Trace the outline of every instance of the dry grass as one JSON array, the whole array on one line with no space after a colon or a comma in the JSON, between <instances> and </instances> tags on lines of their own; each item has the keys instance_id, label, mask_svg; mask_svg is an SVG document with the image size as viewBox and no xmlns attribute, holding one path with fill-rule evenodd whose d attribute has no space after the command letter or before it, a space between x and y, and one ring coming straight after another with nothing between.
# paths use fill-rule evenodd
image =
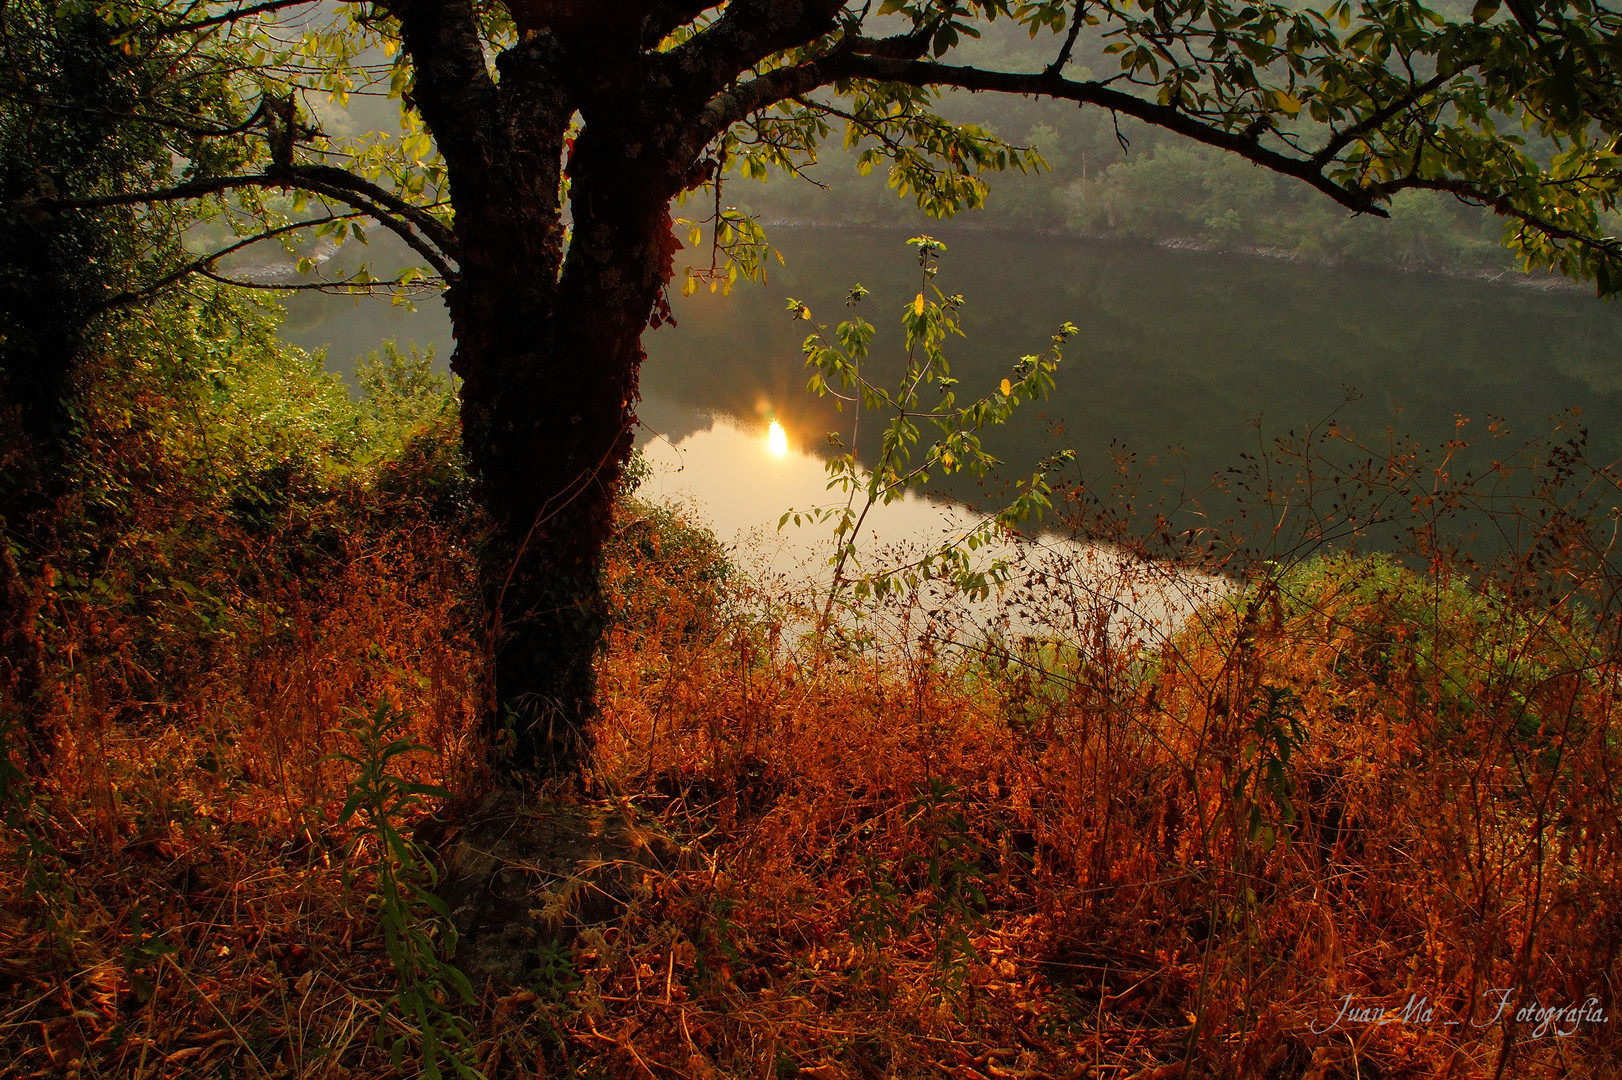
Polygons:
<instances>
[{"instance_id":1,"label":"dry grass","mask_svg":"<svg viewBox=\"0 0 1622 1080\"><path fill-rule=\"evenodd\" d=\"M1449 672L1465 682L1440 698L1412 643L1386 641L1391 601L1378 588L1423 590L1422 584L1380 564L1341 563L1209 618L1165 647L1147 678L1137 657L1075 657L1031 686L979 661L934 657L902 669L854 662L812 669L740 632L677 647L661 678L649 679L646 646L615 651L606 669L615 689L599 741L607 786L629 794L703 849L708 867L668 882L600 972L619 1042L612 1075L650 1064L689 1075L768 1075L779 1060L820 1075L1132 1075L1317 1076L1495 1076L1506 1045L1517 1047L1504 1075L1610 1075L1619 1060L1614 1027L1584 1022L1570 1038L1533 1038L1535 1024L1495 1024L1495 987L1520 987L1512 1002L1573 1005L1596 993L1607 1011L1619 940L1614 672L1569 655L1535 677L1543 720L1528 738L1522 704L1492 706L1494 670ZM1257 754L1266 687L1285 688L1304 741L1287 766L1293 792L1240 779ZM1348 993L1356 1006L1401 1009L1413 994L1434 1008L1433 1023L1333 1024ZM899 917L923 915L879 948L862 936L862 915L887 886ZM954 862L988 902L941 908L953 885L929 874ZM971 945L955 993L941 946L955 919ZM1492 623L1456 628L1465 649L1494 647ZM936 806L917 796L933 782L950 786Z\"/></svg>"},{"instance_id":2,"label":"dry grass","mask_svg":"<svg viewBox=\"0 0 1622 1080\"><path fill-rule=\"evenodd\" d=\"M385 468L376 492L295 477L286 515L266 525L199 493L182 462L167 457L135 427L89 444L87 472L119 481L120 502L110 524L78 505L66 507L64 533L97 552L91 569L68 548L56 555L42 616L51 651L50 757L7 808L5 871L0 876L0 1076L341 1076L388 1073L388 1055L372 1041L395 975L380 949L366 899L376 853L333 824L352 775L329 755L356 750L352 726L380 700L412 715L414 737L429 750L413 756L411 768L465 797L473 789L483 757L475 732L483 666L466 529L382 494L392 474Z\"/></svg>"},{"instance_id":3,"label":"dry grass","mask_svg":"<svg viewBox=\"0 0 1622 1080\"><path fill-rule=\"evenodd\" d=\"M690 848L691 862L658 878L617 921L546 957L531 986L481 992L466 1060L491 1076L735 1077L1608 1077L1622 1071L1622 1026L1588 1020L1561 1038L1512 1017L1523 1004L1579 1005L1592 994L1609 1017L1622 937L1617 648L1598 570L1554 594L1518 580L1441 560L1419 576L1388 560L1332 560L1276 571L1150 651L1100 648L1107 637L875 653L818 650L787 639L795 612L718 575L713 547L668 517L644 508L620 535L607 572L620 618L601 666L603 706L586 798L632 806ZM0 1075L352 1077L415 1074L376 1043L378 1026L410 1034L407 1018L380 1015L395 983L366 900L375 852L332 823L351 777L328 756L355 748L344 722L384 699L411 717L416 777L453 789L452 816L486 783L472 726L484 684L465 542L454 528L399 511L383 527L356 531L311 562L283 562L262 534L226 535L264 570L229 594L230 632L151 628L178 600L136 609L63 604L51 611L59 692L54 755L10 820L0 941ZM1354 1007L1396 1010L1424 998L1431 1022L1335 1023L1348 994ZM1577 581L1572 547L1536 572ZM154 671L152 642L166 642L175 672ZM1502 1018L1492 988L1514 989Z\"/></svg>"}]
</instances>

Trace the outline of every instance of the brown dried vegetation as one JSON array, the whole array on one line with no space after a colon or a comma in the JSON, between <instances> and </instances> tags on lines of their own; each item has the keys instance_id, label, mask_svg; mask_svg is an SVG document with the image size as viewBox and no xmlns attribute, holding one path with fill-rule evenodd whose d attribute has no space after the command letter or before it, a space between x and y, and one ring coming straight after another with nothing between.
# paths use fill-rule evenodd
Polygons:
<instances>
[{"instance_id":1,"label":"brown dried vegetation","mask_svg":"<svg viewBox=\"0 0 1622 1080\"><path fill-rule=\"evenodd\" d=\"M1608 1077L1622 1070L1622 1026L1612 1019L1621 925L1616 575L1604 527L1617 476L1587 463L1581 438L1544 445L1518 466L1522 493L1507 503L1508 466L1453 483L1443 462L1403 450L1327 477L1321 461L1335 433L1296 456L1280 448L1255 503L1335 505L1252 565L1249 583L1162 640L1125 645L1097 625L1055 640L961 639L885 649L821 648L794 640L795 604L742 583L711 540L670 511L627 501L606 572L618 611L600 674L603 709L582 799L633 811L683 844L689 858L648 878L619 918L541 956L528 987L484 987L462 1011L475 1031L460 1060L492 1077ZM354 753L356 719L386 701L410 719L412 777L448 790L439 815L453 826L488 783L474 721L484 694L484 645L471 568L477 522L443 495L446 429L430 425L375 464L340 474L285 469L259 504L196 482L199 448L162 429L178 414L172 388L93 423L84 469L116 497L116 514L83 513L84 551L60 553L43 609L54 691L47 758L31 763L14 736L0 937L0 1076L414 1076L417 1060L391 1060L387 1042L417 1023L385 1008L396 983L368 898L377 846L336 819L355 774L332 753ZM1288 557L1347 524L1389 520L1397 504L1410 557ZM1473 519L1487 490L1494 522L1519 528L1501 560L1443 541ZM1524 1006L1579 1006L1595 997L1600 1015L1517 1021ZM1351 1010L1372 1008L1391 1023L1356 1022Z\"/></svg>"}]
</instances>

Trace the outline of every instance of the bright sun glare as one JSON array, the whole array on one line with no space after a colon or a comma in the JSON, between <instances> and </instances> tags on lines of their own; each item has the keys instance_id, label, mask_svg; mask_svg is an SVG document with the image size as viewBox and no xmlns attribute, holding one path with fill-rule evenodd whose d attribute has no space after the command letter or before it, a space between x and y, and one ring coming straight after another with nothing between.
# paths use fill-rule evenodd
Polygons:
<instances>
[{"instance_id":1,"label":"bright sun glare","mask_svg":"<svg viewBox=\"0 0 1622 1080\"><path fill-rule=\"evenodd\" d=\"M785 430L778 420L774 419L770 422L768 434L768 449L773 456L786 456L788 449L788 444Z\"/></svg>"}]
</instances>

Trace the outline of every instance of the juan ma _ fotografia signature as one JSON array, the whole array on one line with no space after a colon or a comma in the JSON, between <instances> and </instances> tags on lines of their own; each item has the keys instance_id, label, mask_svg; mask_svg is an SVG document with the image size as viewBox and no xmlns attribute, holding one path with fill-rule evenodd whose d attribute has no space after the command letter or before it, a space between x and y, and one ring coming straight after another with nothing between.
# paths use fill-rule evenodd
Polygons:
<instances>
[{"instance_id":1,"label":"juan ma _ fotografia signature","mask_svg":"<svg viewBox=\"0 0 1622 1080\"><path fill-rule=\"evenodd\" d=\"M1532 1036L1537 1039L1547 1035L1566 1036L1574 1034L1585 1025L1609 1023L1609 1017L1597 997L1590 997L1581 1003L1562 1006L1544 1005L1535 999L1518 1004L1517 988L1495 988L1483 992L1482 996L1496 1001L1496 1013L1485 1021L1470 1020L1469 1026L1479 1028L1491 1027L1511 1012L1516 1023L1534 1025ZM1437 1017L1436 1008L1427 997L1413 994L1401 1008L1359 1004L1349 992L1340 1001L1339 1012L1331 1023L1322 1026L1317 1020L1308 1025L1313 1034L1323 1034L1343 1026L1404 1024L1423 1025L1463 1026L1464 1021Z\"/></svg>"}]
</instances>

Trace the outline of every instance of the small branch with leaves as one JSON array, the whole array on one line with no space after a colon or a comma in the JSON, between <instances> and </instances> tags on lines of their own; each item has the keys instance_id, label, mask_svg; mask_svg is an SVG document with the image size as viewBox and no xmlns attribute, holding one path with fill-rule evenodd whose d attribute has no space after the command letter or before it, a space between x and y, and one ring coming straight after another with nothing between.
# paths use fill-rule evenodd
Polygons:
<instances>
[{"instance_id":1,"label":"small branch with leaves","mask_svg":"<svg viewBox=\"0 0 1622 1080\"><path fill-rule=\"evenodd\" d=\"M1078 329L1065 322L1044 354L1024 356L993 391L960 404L943 346L949 335L963 336L956 317L964 298L943 293L934 282L945 244L925 235L907 241L918 250L920 289L901 317L906 335L906 361L893 389L870 377L865 366L876 329L860 317L840 323L831 342L825 326L819 326L804 342L811 394L834 397L838 409L850 404L855 412L848 449L836 432L829 440L846 451L828 462L828 488L845 493L844 505L784 513L779 528L791 521L833 522L836 550L829 560L834 572L817 628L819 638L831 628L834 607L848 585L857 599L911 590L932 579L946 579L959 593L983 598L1007 572L1000 563L978 570L970 554L1051 508L1048 472L1070 460L1067 453L1049 459L1019 485L1019 494L1011 504L920 559L880 573L847 577L849 566L861 566L856 543L874 508L925 488L932 474L968 473L984 478L1000 463L983 445L983 432L1008 421L1023 401L1043 399L1052 389L1063 345ZM861 415L868 410L889 415L874 466L864 473L857 458ZM797 319L811 321L809 306L791 298L787 303ZM850 292L846 303L853 308L868 295L860 284ZM935 439L919 449L924 427L934 428ZM937 395L931 403L922 400L930 387Z\"/></svg>"}]
</instances>

